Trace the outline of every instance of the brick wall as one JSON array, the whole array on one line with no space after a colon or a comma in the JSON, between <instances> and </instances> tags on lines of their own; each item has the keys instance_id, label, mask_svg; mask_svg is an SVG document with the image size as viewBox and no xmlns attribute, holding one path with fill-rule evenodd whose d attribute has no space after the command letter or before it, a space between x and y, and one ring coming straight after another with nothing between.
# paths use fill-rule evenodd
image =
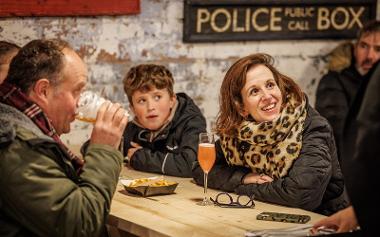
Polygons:
<instances>
[{"instance_id":1,"label":"brick wall","mask_svg":"<svg viewBox=\"0 0 380 237\"><path fill-rule=\"evenodd\" d=\"M73 17L23 18L0 18L0 39L12 41L21 45L33 39L40 38L60 38L69 41L72 45L83 57L89 68L89 86L114 101L122 101L127 106L127 102L122 87L122 78L131 66L141 63L157 63L166 65L173 73L175 80L175 88L177 92L183 91L189 94L201 108L211 126L218 111L218 91L225 72L236 59L251 53L264 52L272 55L276 60L276 65L281 72L295 79L300 85L309 97L311 104L314 104L316 87L321 76L325 71L327 53L342 41L333 40L293 41L265 41L185 44L182 42L183 0L141 0L141 14L112 17L89 17L77 18ZM72 133L63 137L68 144L77 144L88 138L89 124L77 122L73 125Z\"/></svg>"}]
</instances>

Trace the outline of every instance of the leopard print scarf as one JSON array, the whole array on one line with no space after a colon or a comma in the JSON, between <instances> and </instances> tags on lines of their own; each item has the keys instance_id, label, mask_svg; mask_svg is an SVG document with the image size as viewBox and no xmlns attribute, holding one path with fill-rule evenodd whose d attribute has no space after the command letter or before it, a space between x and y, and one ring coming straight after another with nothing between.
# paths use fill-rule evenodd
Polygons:
<instances>
[{"instance_id":1,"label":"leopard print scarf","mask_svg":"<svg viewBox=\"0 0 380 237\"><path fill-rule=\"evenodd\" d=\"M244 166L250 168L256 173L263 173L275 179L285 176L292 165L294 160L298 158L302 145L302 137L303 127L306 116L306 98L302 102L298 107L294 96L288 96L285 105L279 117L272 121L257 123L253 121L243 121L240 126L239 133L236 137L232 137L221 135L220 138L222 149L227 162L231 165Z\"/></svg>"}]
</instances>

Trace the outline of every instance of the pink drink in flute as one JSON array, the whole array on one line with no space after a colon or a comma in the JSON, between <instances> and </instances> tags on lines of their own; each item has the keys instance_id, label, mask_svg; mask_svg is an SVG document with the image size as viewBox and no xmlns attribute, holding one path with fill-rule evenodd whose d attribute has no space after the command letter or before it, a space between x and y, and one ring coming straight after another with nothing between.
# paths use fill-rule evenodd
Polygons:
<instances>
[{"instance_id":1,"label":"pink drink in flute","mask_svg":"<svg viewBox=\"0 0 380 237\"><path fill-rule=\"evenodd\" d=\"M200 133L199 136L198 156L198 160L202 169L204 173L204 199L200 202L197 204L203 206L209 205L213 205L213 203L208 199L207 194L207 177L209 172L212 168L215 162L216 157L215 150L215 145L214 134L210 133Z\"/></svg>"},{"instance_id":2,"label":"pink drink in flute","mask_svg":"<svg viewBox=\"0 0 380 237\"><path fill-rule=\"evenodd\" d=\"M206 143L200 143L198 147L198 160L202 169L205 173L209 173L215 162L215 155L216 157L215 150L215 146L214 144Z\"/></svg>"}]
</instances>

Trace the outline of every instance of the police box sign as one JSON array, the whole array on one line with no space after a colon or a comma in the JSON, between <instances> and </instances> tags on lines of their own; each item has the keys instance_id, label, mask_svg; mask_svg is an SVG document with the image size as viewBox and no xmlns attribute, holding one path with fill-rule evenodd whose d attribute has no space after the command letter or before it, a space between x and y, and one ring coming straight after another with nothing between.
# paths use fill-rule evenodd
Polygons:
<instances>
[{"instance_id":1,"label":"police box sign","mask_svg":"<svg viewBox=\"0 0 380 237\"><path fill-rule=\"evenodd\" d=\"M376 10L377 4L376 0L287 0L185 0L184 9L184 42L204 42L227 41L262 40L308 39L335 38L354 38L358 30L368 21L376 18Z\"/></svg>"}]
</instances>

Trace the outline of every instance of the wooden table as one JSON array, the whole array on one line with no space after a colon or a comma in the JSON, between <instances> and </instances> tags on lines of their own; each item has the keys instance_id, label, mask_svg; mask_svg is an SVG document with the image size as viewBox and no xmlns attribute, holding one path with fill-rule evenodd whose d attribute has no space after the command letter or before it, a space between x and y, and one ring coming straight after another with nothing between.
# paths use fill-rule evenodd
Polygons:
<instances>
[{"instance_id":1,"label":"wooden table","mask_svg":"<svg viewBox=\"0 0 380 237\"><path fill-rule=\"evenodd\" d=\"M117 190L112 201L109 224L114 230L115 227L123 232L127 232L139 236L179 236L183 237L190 236L194 237L199 236L205 237L210 236L244 236L246 230L252 230L288 227L301 224L295 224L256 220L256 215L264 211L272 211L296 214L306 214L311 216L311 221L307 223L313 223L325 216L295 208L292 208L255 201L256 206L254 209L248 208L223 208L215 206L199 206L195 203L203 198L203 188L194 184L191 178L182 178L165 176L165 180L175 181L179 184L174 194L169 195L146 197L146 198L130 194L124 190L123 186L119 183ZM140 172L126 168L122 171L122 176L128 179L156 176L156 174ZM209 189L208 194L213 197L221 191ZM122 236L117 234L113 236Z\"/></svg>"}]
</instances>

